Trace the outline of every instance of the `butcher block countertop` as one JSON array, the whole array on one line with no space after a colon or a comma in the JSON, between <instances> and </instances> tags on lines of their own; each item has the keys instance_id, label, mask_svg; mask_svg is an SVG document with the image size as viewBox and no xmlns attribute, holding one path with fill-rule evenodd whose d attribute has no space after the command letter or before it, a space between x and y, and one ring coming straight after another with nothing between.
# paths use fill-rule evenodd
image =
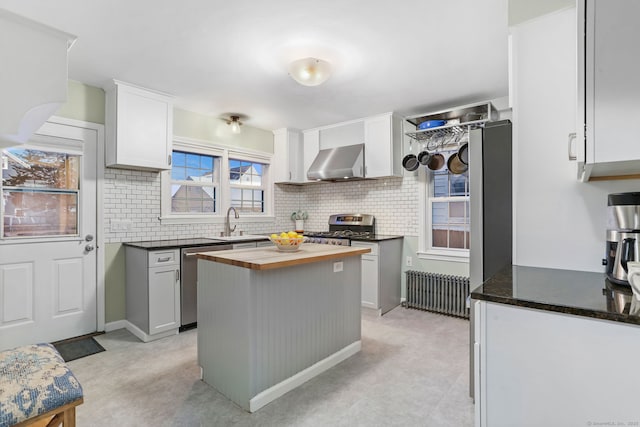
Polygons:
<instances>
[{"instance_id":1,"label":"butcher block countertop","mask_svg":"<svg viewBox=\"0 0 640 427\"><path fill-rule=\"evenodd\" d=\"M256 270L265 270L274 269L310 263L359 255L369 253L370 249L366 248L320 244L305 243L300 246L300 249L294 252L289 252L279 251L275 246L269 247L203 252L196 253L197 258L236 266Z\"/></svg>"}]
</instances>

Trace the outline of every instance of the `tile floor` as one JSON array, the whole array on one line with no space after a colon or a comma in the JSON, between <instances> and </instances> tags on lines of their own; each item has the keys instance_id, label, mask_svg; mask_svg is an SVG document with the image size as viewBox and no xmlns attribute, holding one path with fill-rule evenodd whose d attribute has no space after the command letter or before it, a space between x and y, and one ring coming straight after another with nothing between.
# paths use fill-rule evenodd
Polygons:
<instances>
[{"instance_id":1,"label":"tile floor","mask_svg":"<svg viewBox=\"0 0 640 427\"><path fill-rule=\"evenodd\" d=\"M196 330L144 344L124 329L108 333L96 338L108 351L70 362L70 366L84 388L85 403L77 409L77 426L398 426L447 426L464 427L473 425L473 404L468 395L468 321L399 307L381 317L368 310L364 310L362 328L362 351L252 414L245 412L199 379L200 373L196 358Z\"/></svg>"}]
</instances>

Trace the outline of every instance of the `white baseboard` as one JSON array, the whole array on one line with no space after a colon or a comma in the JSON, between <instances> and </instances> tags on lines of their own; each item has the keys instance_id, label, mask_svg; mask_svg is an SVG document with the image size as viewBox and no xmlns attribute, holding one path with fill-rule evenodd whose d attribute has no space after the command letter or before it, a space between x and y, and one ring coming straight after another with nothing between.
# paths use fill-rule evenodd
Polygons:
<instances>
[{"instance_id":1,"label":"white baseboard","mask_svg":"<svg viewBox=\"0 0 640 427\"><path fill-rule=\"evenodd\" d=\"M106 323L105 326L105 332L109 332L120 329L126 328L126 325L127 321L123 319L124 320L120 320Z\"/></svg>"},{"instance_id":2,"label":"white baseboard","mask_svg":"<svg viewBox=\"0 0 640 427\"><path fill-rule=\"evenodd\" d=\"M258 394L249 401L249 411L254 412L314 377L338 364L361 350L361 341L358 340L335 353L296 374Z\"/></svg>"},{"instance_id":3,"label":"white baseboard","mask_svg":"<svg viewBox=\"0 0 640 427\"><path fill-rule=\"evenodd\" d=\"M178 329L168 331L151 335L146 333L138 327L127 321L126 321L126 329L142 341L146 343L152 341L166 337L178 334Z\"/></svg>"}]
</instances>

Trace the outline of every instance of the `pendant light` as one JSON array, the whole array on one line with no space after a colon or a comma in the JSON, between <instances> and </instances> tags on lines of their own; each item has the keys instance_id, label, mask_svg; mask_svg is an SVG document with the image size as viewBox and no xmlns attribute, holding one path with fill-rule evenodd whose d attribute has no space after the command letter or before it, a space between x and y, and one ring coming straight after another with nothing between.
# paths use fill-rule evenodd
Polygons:
<instances>
[{"instance_id":1,"label":"pendant light","mask_svg":"<svg viewBox=\"0 0 640 427\"><path fill-rule=\"evenodd\" d=\"M331 65L325 60L309 57L294 61L289 66L289 74L295 81L304 86L317 86L325 82L331 76Z\"/></svg>"}]
</instances>

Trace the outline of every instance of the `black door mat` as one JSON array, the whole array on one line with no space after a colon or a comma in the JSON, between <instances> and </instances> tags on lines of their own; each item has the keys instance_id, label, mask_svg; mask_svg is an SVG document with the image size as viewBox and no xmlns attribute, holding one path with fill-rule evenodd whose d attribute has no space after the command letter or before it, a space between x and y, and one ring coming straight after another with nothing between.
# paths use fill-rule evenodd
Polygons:
<instances>
[{"instance_id":1,"label":"black door mat","mask_svg":"<svg viewBox=\"0 0 640 427\"><path fill-rule=\"evenodd\" d=\"M105 351L105 349L92 337L85 337L87 338L69 340L52 343L61 355L66 363L67 362Z\"/></svg>"}]
</instances>

